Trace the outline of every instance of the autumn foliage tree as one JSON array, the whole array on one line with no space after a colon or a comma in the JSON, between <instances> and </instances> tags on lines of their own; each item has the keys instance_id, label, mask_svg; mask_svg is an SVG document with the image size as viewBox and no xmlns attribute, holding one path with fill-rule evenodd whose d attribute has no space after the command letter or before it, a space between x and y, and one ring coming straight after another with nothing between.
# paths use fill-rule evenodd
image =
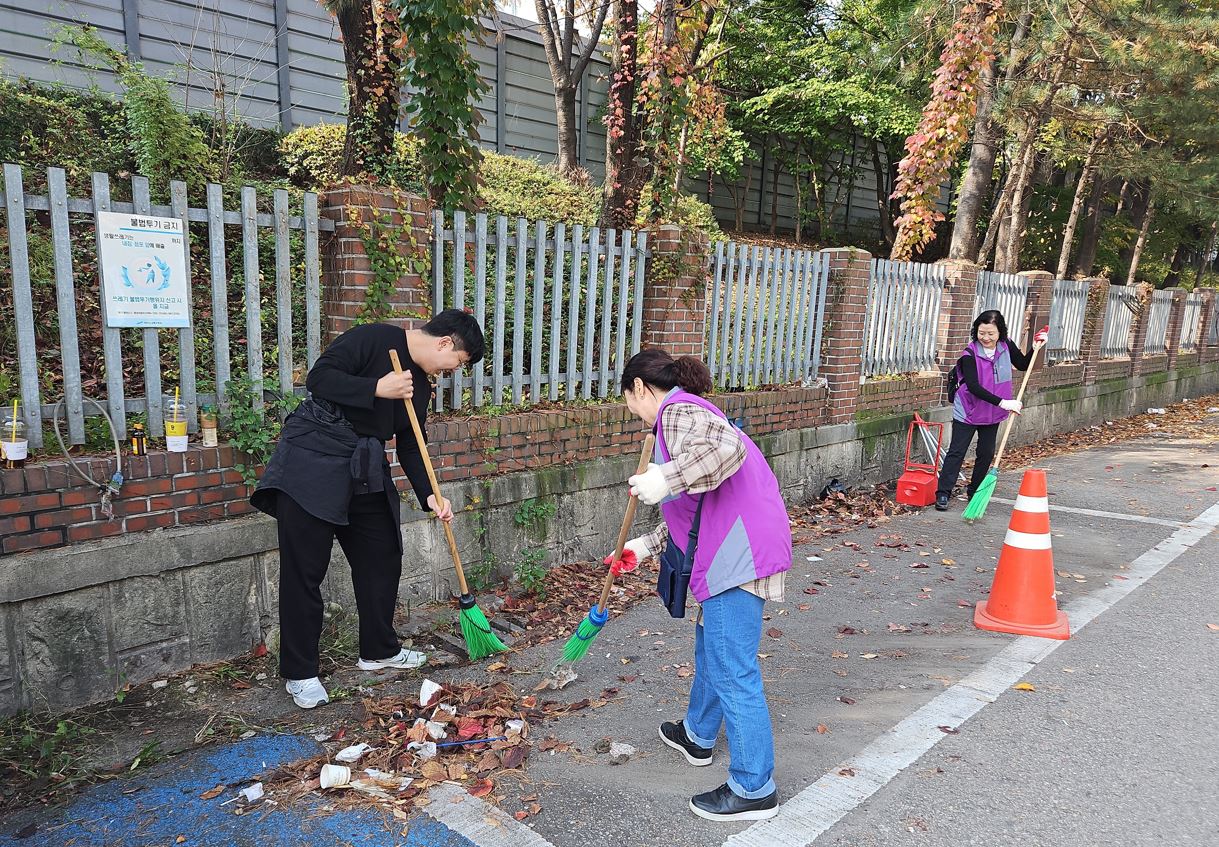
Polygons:
<instances>
[{"instance_id":1,"label":"autumn foliage tree","mask_svg":"<svg viewBox=\"0 0 1219 847\"><path fill-rule=\"evenodd\" d=\"M918 128L907 138L904 157L899 164L894 196L900 198L902 214L895 223L897 231L891 254L893 260L908 260L935 239L935 225L945 218L937 207L941 189L970 134L977 107L977 98L982 70L992 61L1000 1L996 0L973 0L961 10L940 56L940 65L935 74L931 96L922 113Z\"/></svg>"}]
</instances>

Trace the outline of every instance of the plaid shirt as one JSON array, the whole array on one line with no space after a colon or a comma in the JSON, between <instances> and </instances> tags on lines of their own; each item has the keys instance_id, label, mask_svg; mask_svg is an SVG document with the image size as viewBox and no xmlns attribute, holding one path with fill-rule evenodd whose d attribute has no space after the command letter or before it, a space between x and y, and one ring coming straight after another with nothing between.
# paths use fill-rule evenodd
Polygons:
<instances>
[{"instance_id":1,"label":"plaid shirt","mask_svg":"<svg viewBox=\"0 0 1219 847\"><path fill-rule=\"evenodd\" d=\"M741 468L747 456L746 448L734 426L726 420L699 406L689 403L675 403L666 407L663 414L663 430L671 461L660 466L671 492L697 495L715 489ZM741 588L766 600L784 602L786 571L775 574L743 584ZM663 549L668 538L668 526L662 522L655 530L639 539L646 547L647 555L656 555Z\"/></svg>"}]
</instances>

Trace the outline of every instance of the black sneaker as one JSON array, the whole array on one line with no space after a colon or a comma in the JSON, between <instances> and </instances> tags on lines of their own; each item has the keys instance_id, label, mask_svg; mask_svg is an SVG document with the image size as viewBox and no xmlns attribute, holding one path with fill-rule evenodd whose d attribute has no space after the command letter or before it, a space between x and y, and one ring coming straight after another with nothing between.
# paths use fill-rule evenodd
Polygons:
<instances>
[{"instance_id":1,"label":"black sneaker","mask_svg":"<svg viewBox=\"0 0 1219 847\"><path fill-rule=\"evenodd\" d=\"M688 763L693 766L700 767L712 764L713 750L702 748L694 744L688 737L682 722L663 722L659 727L659 736L665 744L683 753Z\"/></svg>"},{"instance_id":2,"label":"black sneaker","mask_svg":"<svg viewBox=\"0 0 1219 847\"><path fill-rule=\"evenodd\" d=\"M690 800L690 808L697 816L710 820L723 821L746 820L764 820L774 817L778 811L777 791L763 798L750 800L737 796L726 783L715 790L696 795Z\"/></svg>"},{"instance_id":3,"label":"black sneaker","mask_svg":"<svg viewBox=\"0 0 1219 847\"><path fill-rule=\"evenodd\" d=\"M949 495L942 493L937 493L935 503L935 509L938 511L947 511L949 503Z\"/></svg>"}]
</instances>

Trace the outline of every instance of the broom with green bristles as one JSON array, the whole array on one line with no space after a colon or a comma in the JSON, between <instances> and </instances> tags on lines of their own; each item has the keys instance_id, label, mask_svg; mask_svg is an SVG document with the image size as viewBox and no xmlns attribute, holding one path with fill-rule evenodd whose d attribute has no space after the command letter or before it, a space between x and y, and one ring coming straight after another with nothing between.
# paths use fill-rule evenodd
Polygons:
<instances>
[{"instance_id":1,"label":"broom with green bristles","mask_svg":"<svg viewBox=\"0 0 1219 847\"><path fill-rule=\"evenodd\" d=\"M1007 442L1017 415L1011 413L1007 420L1003 436L991 467L983 481L975 491L962 515L965 521L974 521L983 517L996 488L1000 465ZM1025 371L1016 399L1021 401L1041 347L1035 345L1028 367Z\"/></svg>"},{"instance_id":2,"label":"broom with green bristles","mask_svg":"<svg viewBox=\"0 0 1219 847\"><path fill-rule=\"evenodd\" d=\"M581 659L586 654L594 640L608 620L608 610L607 605L614 578L613 562L621 560L629 531L632 524L637 506L637 496L630 495L609 571L605 578L598 603L592 607L589 613L566 644L559 664L571 664ZM646 472L653 453L655 436L651 432L646 436L637 469L637 475Z\"/></svg>"},{"instance_id":3,"label":"broom with green bristles","mask_svg":"<svg viewBox=\"0 0 1219 847\"><path fill-rule=\"evenodd\" d=\"M488 619L478 606L468 586L455 538L450 523L442 522L461 592L459 623L471 659L475 660L509 649L492 631ZM417 416L410 399L403 400L421 456L434 494L437 500L441 499L440 489ZM391 349L389 353L395 372L400 374L403 370L396 350Z\"/></svg>"}]
</instances>

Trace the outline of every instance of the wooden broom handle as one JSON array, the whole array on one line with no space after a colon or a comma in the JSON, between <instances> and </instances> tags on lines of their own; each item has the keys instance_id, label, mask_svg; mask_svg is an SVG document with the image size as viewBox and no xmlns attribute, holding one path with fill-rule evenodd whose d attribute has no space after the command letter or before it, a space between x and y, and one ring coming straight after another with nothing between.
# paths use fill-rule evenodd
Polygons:
<instances>
[{"instance_id":1,"label":"wooden broom handle","mask_svg":"<svg viewBox=\"0 0 1219 847\"><path fill-rule=\"evenodd\" d=\"M999 467L1013 426L1016 415L1009 415L1001 442L992 465L995 468ZM1021 400L1025 391L1041 347L1035 346L1024 374L1016 399Z\"/></svg>"},{"instance_id":2,"label":"wooden broom handle","mask_svg":"<svg viewBox=\"0 0 1219 847\"><path fill-rule=\"evenodd\" d=\"M637 497L633 494L629 496L628 503L618 537L614 555L610 563L621 559L627 539L637 508ZM645 438L637 468L636 475L644 473L647 469L652 457L655 443L655 435L649 432ZM611 568L608 572L604 582L598 605L602 611L606 608L614 577L611 563Z\"/></svg>"},{"instance_id":3,"label":"wooden broom handle","mask_svg":"<svg viewBox=\"0 0 1219 847\"><path fill-rule=\"evenodd\" d=\"M404 398L403 400L420 454L435 497L438 501L442 499L438 482L417 416L410 399ZM447 541L462 595L468 595L469 591L460 556L450 522L442 521ZM401 374L403 370L396 350L390 348L389 353L395 372Z\"/></svg>"}]
</instances>

